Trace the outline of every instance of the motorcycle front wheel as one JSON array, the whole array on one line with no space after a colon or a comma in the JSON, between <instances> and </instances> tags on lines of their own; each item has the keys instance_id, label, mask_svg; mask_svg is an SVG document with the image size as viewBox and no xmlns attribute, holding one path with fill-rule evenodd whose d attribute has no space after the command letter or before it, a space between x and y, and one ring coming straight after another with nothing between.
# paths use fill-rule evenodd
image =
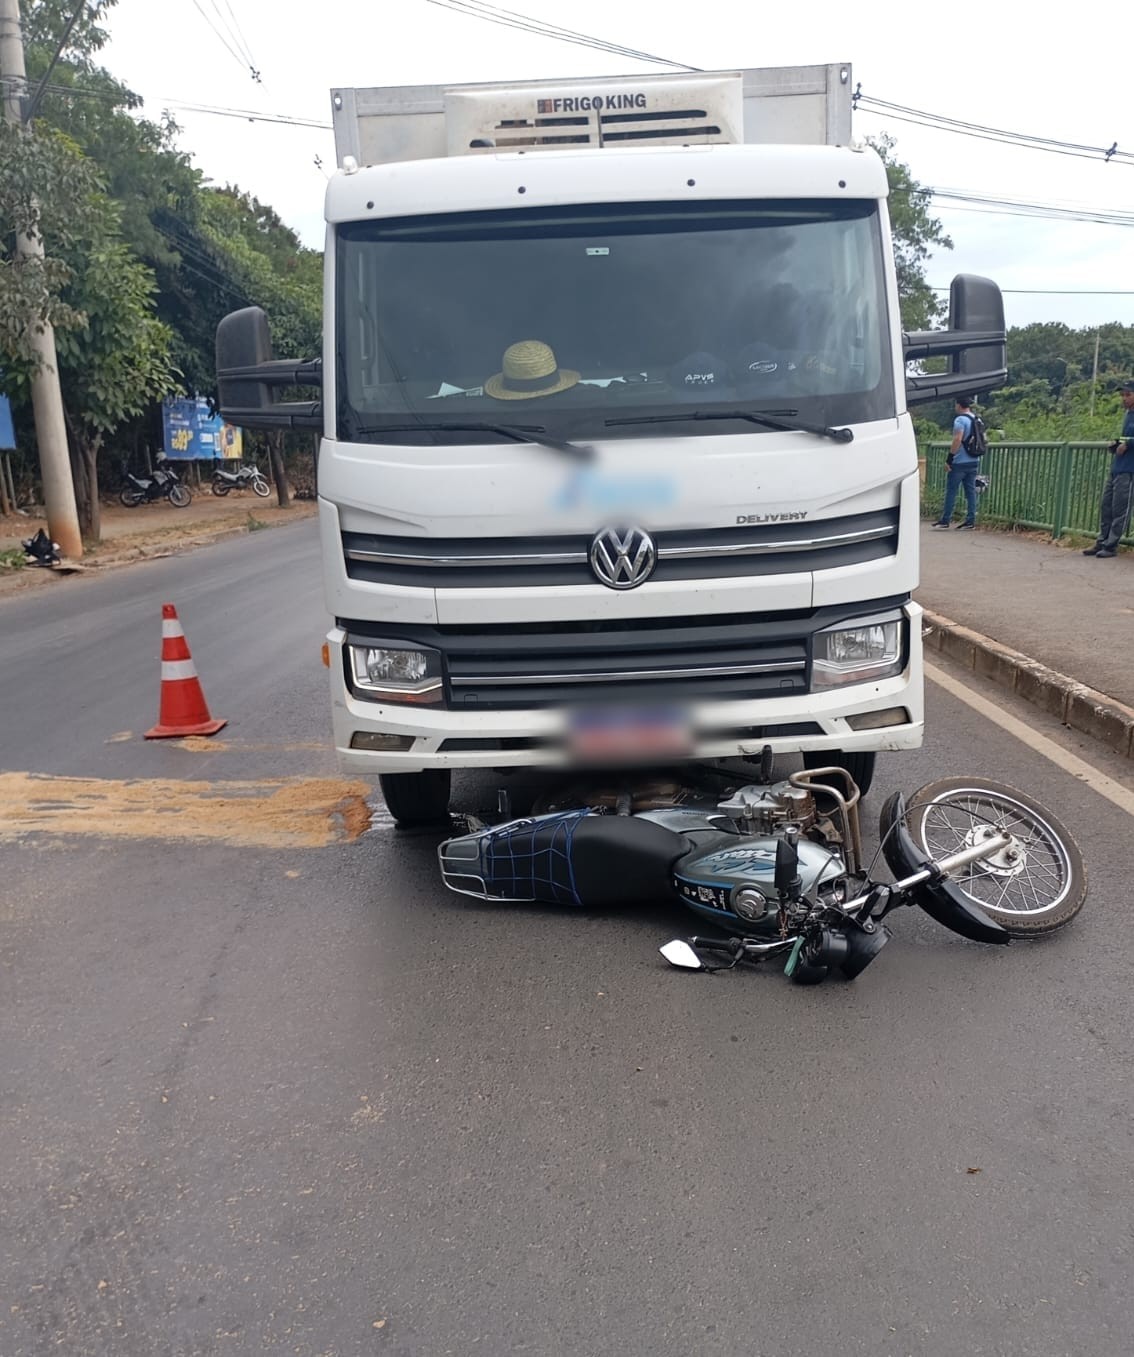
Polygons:
<instances>
[{"instance_id":1,"label":"motorcycle front wheel","mask_svg":"<svg viewBox=\"0 0 1134 1357\"><path fill-rule=\"evenodd\" d=\"M215 496L222 497L226 496L232 488L229 482L214 479L211 484L211 488L212 492Z\"/></svg>"},{"instance_id":2,"label":"motorcycle front wheel","mask_svg":"<svg viewBox=\"0 0 1134 1357\"><path fill-rule=\"evenodd\" d=\"M268 483L263 477L256 477L251 482L251 487L257 496L263 498L269 497L270 493L270 488Z\"/></svg>"},{"instance_id":3,"label":"motorcycle front wheel","mask_svg":"<svg viewBox=\"0 0 1134 1357\"><path fill-rule=\"evenodd\" d=\"M126 486L120 492L119 500L123 506L129 508L136 507L142 503L144 496L143 492L131 486Z\"/></svg>"},{"instance_id":4,"label":"motorcycle front wheel","mask_svg":"<svg viewBox=\"0 0 1134 1357\"><path fill-rule=\"evenodd\" d=\"M1087 894L1087 875L1081 852L1067 828L1049 811L1031 797L1006 784L980 778L946 778L927 784L915 792L908 803L906 825L916 844L929 858L941 859L1004 831L1012 837L1009 845L992 856L962 868L950 879L984 912L1014 937L1032 937L1057 930L1075 917L1082 908Z\"/></svg>"},{"instance_id":5,"label":"motorcycle front wheel","mask_svg":"<svg viewBox=\"0 0 1134 1357\"><path fill-rule=\"evenodd\" d=\"M169 498L172 505L179 508L187 507L191 502L192 497L191 493L187 487L181 484L176 484L171 487L169 494Z\"/></svg>"}]
</instances>

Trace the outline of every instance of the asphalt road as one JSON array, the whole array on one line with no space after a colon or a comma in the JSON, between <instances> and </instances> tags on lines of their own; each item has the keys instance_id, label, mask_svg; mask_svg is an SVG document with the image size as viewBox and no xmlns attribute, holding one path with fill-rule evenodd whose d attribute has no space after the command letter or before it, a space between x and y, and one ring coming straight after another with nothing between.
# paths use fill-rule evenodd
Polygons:
<instances>
[{"instance_id":1,"label":"asphalt road","mask_svg":"<svg viewBox=\"0 0 1134 1357\"><path fill-rule=\"evenodd\" d=\"M1092 876L1091 900L1075 926L1049 942L999 951L964 942L910 910L895 920L896 938L860 981L801 990L774 972L702 976L668 970L655 947L692 926L678 911L600 915L465 903L439 886L430 839L402 837L385 826L314 849L243 842L236 812L210 842L121 837L112 804L104 829L16 836L0 822L0 1355L203 1357L207 1354L401 1355L760 1354L764 1357L909 1354L1110 1357L1131 1347L1134 941L1126 930L1131 817L932 684L926 749L887 760L867 808L940 775L981 772L1019 785L1055 807L1081 840ZM0 770L163 788L171 781L331 779L316 538L309 523L0 602ZM156 716L161 601L177 602L213 713L231 721L214 753L141 741Z\"/></svg>"}]
</instances>

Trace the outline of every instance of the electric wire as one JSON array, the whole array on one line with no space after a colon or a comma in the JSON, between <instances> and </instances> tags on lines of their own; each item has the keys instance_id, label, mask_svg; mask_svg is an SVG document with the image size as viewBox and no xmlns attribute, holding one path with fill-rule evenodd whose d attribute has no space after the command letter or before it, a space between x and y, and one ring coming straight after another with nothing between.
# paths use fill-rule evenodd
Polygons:
<instances>
[{"instance_id":1,"label":"electric wire","mask_svg":"<svg viewBox=\"0 0 1134 1357\"><path fill-rule=\"evenodd\" d=\"M1116 140L1109 146L1099 146L1018 132L954 118L863 95L859 84L852 99L852 107L857 111L929 128L1017 147L1112 163L1134 165L1134 153L1119 150Z\"/></svg>"},{"instance_id":2,"label":"electric wire","mask_svg":"<svg viewBox=\"0 0 1134 1357\"><path fill-rule=\"evenodd\" d=\"M237 63L243 68L252 70L253 78L258 78L258 74L250 65L229 37L217 24L203 6L200 0L192 0L193 5L214 34Z\"/></svg>"},{"instance_id":3,"label":"electric wire","mask_svg":"<svg viewBox=\"0 0 1134 1357\"><path fill-rule=\"evenodd\" d=\"M260 75L250 45L247 41L240 26L230 0L223 0L224 7L229 16L229 20L220 15L228 31L232 33L245 57L255 80L260 84ZM220 14L218 0L211 0L214 8Z\"/></svg>"},{"instance_id":4,"label":"electric wire","mask_svg":"<svg viewBox=\"0 0 1134 1357\"><path fill-rule=\"evenodd\" d=\"M626 57L645 62L695 72L700 68L598 38L573 30L550 24L527 15L477 0L426 0L426 2L466 16L558 41Z\"/></svg>"}]
</instances>

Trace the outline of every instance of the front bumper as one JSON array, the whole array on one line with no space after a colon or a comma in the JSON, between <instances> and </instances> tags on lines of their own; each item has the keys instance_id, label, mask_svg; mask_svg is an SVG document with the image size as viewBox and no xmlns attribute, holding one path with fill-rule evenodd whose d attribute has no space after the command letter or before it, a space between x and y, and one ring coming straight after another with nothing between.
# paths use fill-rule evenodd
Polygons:
<instances>
[{"instance_id":1,"label":"front bumper","mask_svg":"<svg viewBox=\"0 0 1134 1357\"><path fill-rule=\"evenodd\" d=\"M347 688L341 656L347 632L338 627L329 634L333 724L336 749L343 770L370 776L444 768L571 767L572 759L565 745L566 719L562 710L547 708L473 711L377 703L356 698ZM920 606L910 601L903 608L908 620L908 660L902 673L891 678L828 690L746 700L720 700L693 704L693 726L700 733L689 757L698 761L758 755L769 744L775 754L823 750L882 751L920 748L923 736L923 681ZM852 719L903 708L907 719L878 728L856 729ZM400 749L359 748L374 737L393 736Z\"/></svg>"}]
</instances>

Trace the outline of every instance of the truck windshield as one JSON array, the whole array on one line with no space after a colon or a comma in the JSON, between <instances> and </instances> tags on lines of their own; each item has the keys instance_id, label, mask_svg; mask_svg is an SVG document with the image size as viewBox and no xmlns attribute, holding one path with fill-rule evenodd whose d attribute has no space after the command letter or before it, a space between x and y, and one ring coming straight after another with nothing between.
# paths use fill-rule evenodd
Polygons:
<instances>
[{"instance_id":1,"label":"truck windshield","mask_svg":"<svg viewBox=\"0 0 1134 1357\"><path fill-rule=\"evenodd\" d=\"M338 436L345 439L432 443L486 442L495 436L475 423L536 423L557 438L753 432L752 421L683 422L682 413L774 408L820 425L847 424L892 416L895 412L877 207L873 202L758 202L625 204L406 218L343 225L337 233ZM647 425L643 416L672 416Z\"/></svg>"}]
</instances>

